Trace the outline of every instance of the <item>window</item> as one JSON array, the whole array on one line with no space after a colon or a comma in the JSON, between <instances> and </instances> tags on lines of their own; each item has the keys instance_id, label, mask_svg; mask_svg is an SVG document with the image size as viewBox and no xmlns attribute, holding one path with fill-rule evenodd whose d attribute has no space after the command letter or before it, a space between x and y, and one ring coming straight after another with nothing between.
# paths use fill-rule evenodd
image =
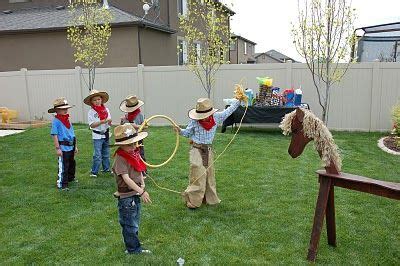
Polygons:
<instances>
[{"instance_id":1,"label":"window","mask_svg":"<svg viewBox=\"0 0 400 266\"><path fill-rule=\"evenodd\" d=\"M186 41L182 40L178 40L179 51L178 56L178 65L182 65L187 64L187 45Z\"/></svg>"},{"instance_id":2,"label":"window","mask_svg":"<svg viewBox=\"0 0 400 266\"><path fill-rule=\"evenodd\" d=\"M232 40L230 43L230 49L231 51L235 51L236 49L236 40Z\"/></svg>"},{"instance_id":3,"label":"window","mask_svg":"<svg viewBox=\"0 0 400 266\"><path fill-rule=\"evenodd\" d=\"M181 15L186 16L188 12L188 5L187 0L177 0L178 2L178 14Z\"/></svg>"},{"instance_id":4,"label":"window","mask_svg":"<svg viewBox=\"0 0 400 266\"><path fill-rule=\"evenodd\" d=\"M247 42L244 42L244 53L246 56L247 52Z\"/></svg>"}]
</instances>

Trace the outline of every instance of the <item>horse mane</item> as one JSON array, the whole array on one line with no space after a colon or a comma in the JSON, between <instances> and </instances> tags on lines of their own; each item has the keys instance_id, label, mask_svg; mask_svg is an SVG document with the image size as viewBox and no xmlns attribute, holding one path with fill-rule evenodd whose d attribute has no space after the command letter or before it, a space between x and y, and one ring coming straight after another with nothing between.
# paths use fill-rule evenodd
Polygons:
<instances>
[{"instance_id":1,"label":"horse mane","mask_svg":"<svg viewBox=\"0 0 400 266\"><path fill-rule=\"evenodd\" d=\"M342 163L338 148L333 139L332 135L329 130L321 120L310 111L306 109L300 108L304 112L303 127L304 134L310 139L314 139L314 143L315 149L321 153L320 155L323 162L323 167L329 167L332 161L336 166L338 171L342 170L341 169ZM284 135L287 135L291 133L291 128L292 122L296 115L296 111L286 114L279 126L282 130Z\"/></svg>"}]
</instances>

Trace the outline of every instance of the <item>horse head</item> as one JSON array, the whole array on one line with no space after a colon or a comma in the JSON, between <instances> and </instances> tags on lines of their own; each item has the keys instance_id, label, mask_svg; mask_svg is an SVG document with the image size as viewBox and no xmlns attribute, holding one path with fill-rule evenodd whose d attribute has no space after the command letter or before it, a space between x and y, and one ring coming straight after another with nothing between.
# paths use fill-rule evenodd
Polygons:
<instances>
[{"instance_id":1,"label":"horse head","mask_svg":"<svg viewBox=\"0 0 400 266\"><path fill-rule=\"evenodd\" d=\"M295 158L301 155L304 150L305 146L313 139L308 137L307 137L304 131L303 125L304 113L300 108L296 108L296 112L291 124L291 140L290 145L288 149L288 153L290 154L292 158Z\"/></svg>"}]
</instances>

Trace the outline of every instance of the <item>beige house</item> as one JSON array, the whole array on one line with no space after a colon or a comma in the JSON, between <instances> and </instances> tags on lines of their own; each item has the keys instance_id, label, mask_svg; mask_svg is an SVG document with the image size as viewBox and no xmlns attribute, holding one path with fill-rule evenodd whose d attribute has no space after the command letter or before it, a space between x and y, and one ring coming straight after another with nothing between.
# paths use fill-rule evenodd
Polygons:
<instances>
[{"instance_id":1,"label":"beige house","mask_svg":"<svg viewBox=\"0 0 400 266\"><path fill-rule=\"evenodd\" d=\"M255 49L256 43L245 38L241 36L235 34L230 37L232 38L230 48L230 60L231 64L252 64L256 62L255 55Z\"/></svg>"},{"instance_id":2,"label":"beige house","mask_svg":"<svg viewBox=\"0 0 400 266\"><path fill-rule=\"evenodd\" d=\"M7 71L18 70L22 68L33 69L67 69L76 67L73 55L73 51L66 37L66 29L69 23L70 15L67 7L70 0L1 0L0 5L0 71ZM188 11L188 0L155 0L146 2L154 3L146 16L144 18L143 0L103 0L104 5L108 5L113 16L112 27L112 33L109 43L108 54L102 67L122 67L135 66L139 64L150 66L176 65L184 63L184 53L177 54L177 45L184 45L184 38L178 29L178 15L185 15ZM235 13L227 8L226 11L232 15Z\"/></svg>"},{"instance_id":3,"label":"beige house","mask_svg":"<svg viewBox=\"0 0 400 266\"><path fill-rule=\"evenodd\" d=\"M292 62L297 62L297 61L273 49L263 53L256 53L255 56L256 62L257 64L274 63L284 63L289 61L290 60Z\"/></svg>"}]
</instances>

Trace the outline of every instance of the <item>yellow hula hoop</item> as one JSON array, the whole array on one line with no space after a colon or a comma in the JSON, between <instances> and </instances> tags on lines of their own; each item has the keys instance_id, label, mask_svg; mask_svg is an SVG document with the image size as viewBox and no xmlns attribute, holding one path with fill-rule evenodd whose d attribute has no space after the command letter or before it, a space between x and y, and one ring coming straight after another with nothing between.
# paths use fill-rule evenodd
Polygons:
<instances>
[{"instance_id":1,"label":"yellow hula hoop","mask_svg":"<svg viewBox=\"0 0 400 266\"><path fill-rule=\"evenodd\" d=\"M164 162L160 164L151 164L146 162L142 160L146 166L153 168L158 168L163 166L167 164L175 155L179 146L179 141L180 137L179 132L176 132L176 142L175 147L170 157ZM163 115L154 115L147 119L146 118L140 127L139 126L138 132L141 132L146 125L147 127L150 120L157 118L162 118L167 120L174 126L178 127L178 126L170 117Z\"/></svg>"}]
</instances>

